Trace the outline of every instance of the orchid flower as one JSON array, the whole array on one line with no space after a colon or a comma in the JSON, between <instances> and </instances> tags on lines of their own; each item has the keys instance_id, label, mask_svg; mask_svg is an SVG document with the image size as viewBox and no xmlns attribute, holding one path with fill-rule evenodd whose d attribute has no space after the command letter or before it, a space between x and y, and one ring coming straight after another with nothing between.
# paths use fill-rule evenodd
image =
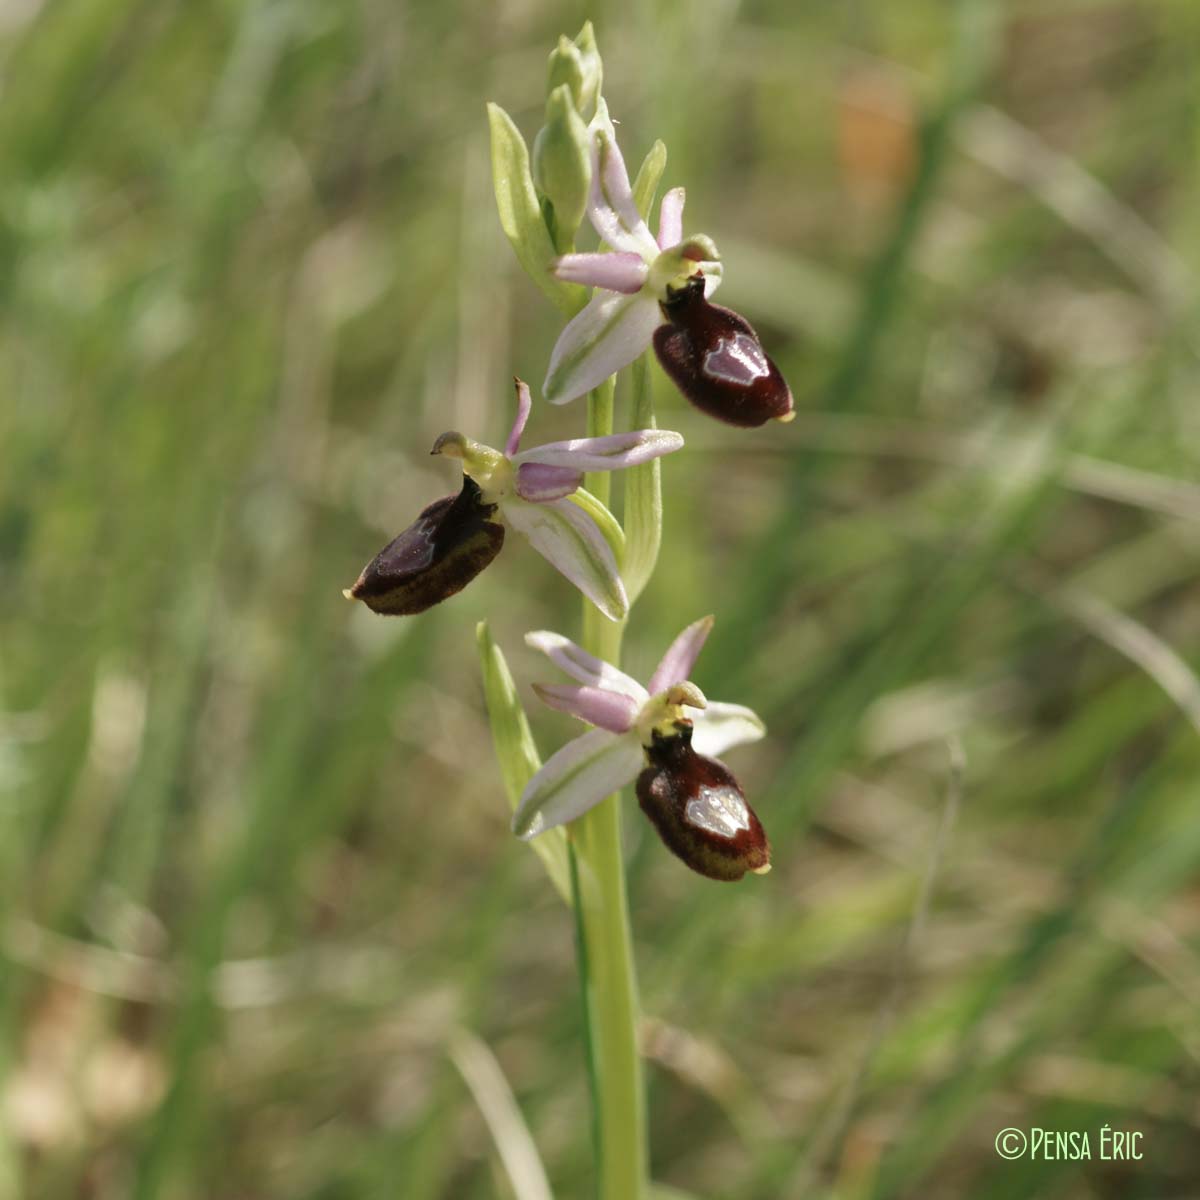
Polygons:
<instances>
[{"instance_id":1,"label":"orchid flower","mask_svg":"<svg viewBox=\"0 0 1200 1200\"><path fill-rule=\"evenodd\" d=\"M713 879L737 880L748 870L763 874L769 867L769 846L761 826L732 773L713 757L734 746L758 740L766 733L763 723L748 707L707 701L698 687L687 678L714 623L710 615L686 627L670 646L645 687L609 663L601 661L561 635L544 631L529 633L525 640L576 681L576 685L535 685L536 694L549 706L575 716L594 727L556 752L528 782L513 818L513 831L525 841L580 816L609 795L636 779L639 802L667 847L693 869Z\"/></svg>"},{"instance_id":2,"label":"orchid flower","mask_svg":"<svg viewBox=\"0 0 1200 1200\"><path fill-rule=\"evenodd\" d=\"M520 533L610 619L619 620L628 612L628 600L612 548L596 517L616 527L606 509L581 489L584 473L615 470L641 464L683 447L679 433L655 429L555 442L520 452L519 444L532 405L527 384L516 379L517 414L503 453L452 431L439 436L430 453L462 460L464 475L462 490L427 507L413 524L385 547L364 569L346 595L383 614L406 615L421 612L461 590L498 555L506 530L497 517Z\"/></svg>"},{"instance_id":3,"label":"orchid flower","mask_svg":"<svg viewBox=\"0 0 1200 1200\"><path fill-rule=\"evenodd\" d=\"M657 239L638 213L625 164L603 100L589 127L592 137L592 171L587 216L610 253L565 254L554 261L555 278L597 288L590 302L567 324L553 350L543 390L546 400L561 405L584 394L631 362L652 343L665 370L688 399L709 414L734 425L757 426L772 418L788 421L794 412L791 392L749 323L732 311L707 302L721 280L722 267L716 247L705 234L683 238L684 188L668 190L661 203Z\"/></svg>"}]
</instances>

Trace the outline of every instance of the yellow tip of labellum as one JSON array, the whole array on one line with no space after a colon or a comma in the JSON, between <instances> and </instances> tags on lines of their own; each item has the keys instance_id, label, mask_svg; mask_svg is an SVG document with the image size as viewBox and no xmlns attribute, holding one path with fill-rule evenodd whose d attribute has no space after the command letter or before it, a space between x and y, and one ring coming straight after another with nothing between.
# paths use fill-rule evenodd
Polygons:
<instances>
[{"instance_id":1,"label":"yellow tip of labellum","mask_svg":"<svg viewBox=\"0 0 1200 1200\"><path fill-rule=\"evenodd\" d=\"M793 409L776 419L781 423L789 423L795 419L796 413L795 409Z\"/></svg>"},{"instance_id":2,"label":"yellow tip of labellum","mask_svg":"<svg viewBox=\"0 0 1200 1200\"><path fill-rule=\"evenodd\" d=\"M763 875L769 873L771 869L771 863L766 863L760 867L752 869L752 873Z\"/></svg>"},{"instance_id":3,"label":"yellow tip of labellum","mask_svg":"<svg viewBox=\"0 0 1200 1200\"><path fill-rule=\"evenodd\" d=\"M352 601L355 600L352 590L347 588L342 590L342 593L345 598Z\"/></svg>"}]
</instances>

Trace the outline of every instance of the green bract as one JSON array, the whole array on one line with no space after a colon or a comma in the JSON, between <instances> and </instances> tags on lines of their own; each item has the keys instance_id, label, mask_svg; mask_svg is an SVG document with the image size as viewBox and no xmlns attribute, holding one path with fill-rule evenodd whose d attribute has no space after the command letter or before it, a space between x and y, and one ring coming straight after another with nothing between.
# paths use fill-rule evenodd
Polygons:
<instances>
[{"instance_id":1,"label":"green bract","mask_svg":"<svg viewBox=\"0 0 1200 1200\"><path fill-rule=\"evenodd\" d=\"M487 621L482 621L475 627L480 658L485 701L494 745L510 807L514 812L523 790L542 764L511 674L503 653L493 640ZM559 894L570 904L570 885L565 832L559 829L558 834L539 839L533 844Z\"/></svg>"},{"instance_id":2,"label":"green bract","mask_svg":"<svg viewBox=\"0 0 1200 1200\"><path fill-rule=\"evenodd\" d=\"M563 282L553 276L551 268L559 255L546 224L531 175L528 150L521 134L507 113L497 105L489 103L488 114L491 137L491 160L494 192L501 225L525 271L559 309L567 313L577 312L586 301L586 291L577 285Z\"/></svg>"},{"instance_id":3,"label":"green bract","mask_svg":"<svg viewBox=\"0 0 1200 1200\"><path fill-rule=\"evenodd\" d=\"M587 126L576 110L568 86L560 85L551 92L546 104L546 122L535 138L533 154L533 176L536 187L550 204L547 220L556 249L565 254L574 248L575 235L585 215L591 181L590 143Z\"/></svg>"}]
</instances>

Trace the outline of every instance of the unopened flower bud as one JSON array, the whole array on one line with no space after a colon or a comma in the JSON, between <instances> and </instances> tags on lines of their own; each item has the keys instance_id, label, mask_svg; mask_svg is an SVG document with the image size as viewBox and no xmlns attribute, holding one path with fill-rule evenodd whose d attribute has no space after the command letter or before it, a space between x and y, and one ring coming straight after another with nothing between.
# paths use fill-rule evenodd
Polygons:
<instances>
[{"instance_id":1,"label":"unopened flower bud","mask_svg":"<svg viewBox=\"0 0 1200 1200\"><path fill-rule=\"evenodd\" d=\"M483 503L480 487L465 474L460 494L444 497L427 507L409 528L392 541L365 567L346 597L363 601L374 612L387 615L410 615L419 613L459 592L498 555L504 540L504 527L490 520L497 506Z\"/></svg>"},{"instance_id":2,"label":"unopened flower bud","mask_svg":"<svg viewBox=\"0 0 1200 1200\"><path fill-rule=\"evenodd\" d=\"M534 139L532 164L534 181L540 193L549 201L551 208L551 233L557 249L564 253L573 248L576 233L585 215L591 181L591 154L587 127L577 111L568 85L564 84L553 89L547 101L545 124Z\"/></svg>"},{"instance_id":3,"label":"unopened flower bud","mask_svg":"<svg viewBox=\"0 0 1200 1200\"><path fill-rule=\"evenodd\" d=\"M792 393L774 363L766 354L752 326L732 310L707 302L703 276L697 273L682 288L670 290L660 307L668 323L656 329L652 340L661 366L687 399L704 412L727 423L743 427L758 427L771 418L787 422L794 416Z\"/></svg>"},{"instance_id":4,"label":"unopened flower bud","mask_svg":"<svg viewBox=\"0 0 1200 1200\"><path fill-rule=\"evenodd\" d=\"M640 806L667 847L690 868L706 877L723 881L737 881L748 871L762 874L769 870L770 848L761 825L735 778L721 762L701 755L692 749L692 724L681 719L669 735L655 733L645 750L647 765L637 778L636 790Z\"/></svg>"},{"instance_id":5,"label":"unopened flower bud","mask_svg":"<svg viewBox=\"0 0 1200 1200\"><path fill-rule=\"evenodd\" d=\"M575 110L585 123L591 120L595 112L602 85L602 64L596 43L592 24L588 20L574 40L560 36L557 47L550 53L548 66L547 95L563 84L569 87Z\"/></svg>"}]
</instances>

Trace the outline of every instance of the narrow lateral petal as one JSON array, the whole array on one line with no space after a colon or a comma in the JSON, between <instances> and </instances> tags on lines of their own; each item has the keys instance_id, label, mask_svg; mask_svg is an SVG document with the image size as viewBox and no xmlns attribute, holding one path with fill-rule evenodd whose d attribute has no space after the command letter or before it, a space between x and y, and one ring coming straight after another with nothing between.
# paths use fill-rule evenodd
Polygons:
<instances>
[{"instance_id":1,"label":"narrow lateral petal","mask_svg":"<svg viewBox=\"0 0 1200 1200\"><path fill-rule=\"evenodd\" d=\"M682 240L682 222L685 198L685 189L681 187L672 189L665 194L660 205L658 236L657 241L660 249L666 249L679 244Z\"/></svg>"},{"instance_id":2,"label":"narrow lateral petal","mask_svg":"<svg viewBox=\"0 0 1200 1200\"><path fill-rule=\"evenodd\" d=\"M525 644L543 653L566 674L585 685L626 695L640 706L650 697L642 685L616 667L597 658L564 636L550 631L533 631L525 635Z\"/></svg>"},{"instance_id":3,"label":"narrow lateral petal","mask_svg":"<svg viewBox=\"0 0 1200 1200\"><path fill-rule=\"evenodd\" d=\"M514 382L516 391L517 407L516 416L505 446L505 455L510 458L517 453L523 432L532 407L530 392L528 385L523 381L514 377Z\"/></svg>"},{"instance_id":4,"label":"narrow lateral petal","mask_svg":"<svg viewBox=\"0 0 1200 1200\"><path fill-rule=\"evenodd\" d=\"M644 292L631 296L598 290L591 300L564 328L553 350L543 388L544 397L549 403L562 404L581 396L630 363L650 344L654 331L663 321L657 300Z\"/></svg>"},{"instance_id":5,"label":"narrow lateral petal","mask_svg":"<svg viewBox=\"0 0 1200 1200\"><path fill-rule=\"evenodd\" d=\"M646 429L598 437L566 440L535 447L518 455L514 461L520 464L539 464L557 468L570 468L581 471L607 471L639 465L682 448L685 443L681 435L670 430Z\"/></svg>"},{"instance_id":6,"label":"narrow lateral petal","mask_svg":"<svg viewBox=\"0 0 1200 1200\"><path fill-rule=\"evenodd\" d=\"M714 757L735 746L760 740L766 733L765 724L752 710L744 706L720 702L710 702L705 709L690 712L693 722L692 745L698 754Z\"/></svg>"},{"instance_id":7,"label":"narrow lateral petal","mask_svg":"<svg viewBox=\"0 0 1200 1200\"><path fill-rule=\"evenodd\" d=\"M674 685L686 682L699 654L714 624L714 617L709 615L689 625L675 639L661 660L649 682L648 689L651 695L655 695Z\"/></svg>"},{"instance_id":8,"label":"narrow lateral petal","mask_svg":"<svg viewBox=\"0 0 1200 1200\"><path fill-rule=\"evenodd\" d=\"M612 793L627 785L637 776L643 765L643 752L636 736L631 733L617 734L601 729L595 729L568 743L550 758L526 786L512 823L513 833L525 840L577 818Z\"/></svg>"},{"instance_id":9,"label":"narrow lateral petal","mask_svg":"<svg viewBox=\"0 0 1200 1200\"><path fill-rule=\"evenodd\" d=\"M605 107L600 107L592 124L593 136L593 167L588 209L589 219L602 241L614 250L636 253L647 262L652 262L657 255L658 247L648 227L642 219L636 206L623 157L616 141L614 129Z\"/></svg>"},{"instance_id":10,"label":"narrow lateral petal","mask_svg":"<svg viewBox=\"0 0 1200 1200\"><path fill-rule=\"evenodd\" d=\"M551 708L567 713L596 727L618 733L626 732L631 728L639 710L638 703L626 695L596 687L572 685L550 685L534 684L533 689L542 701Z\"/></svg>"},{"instance_id":11,"label":"narrow lateral petal","mask_svg":"<svg viewBox=\"0 0 1200 1200\"><path fill-rule=\"evenodd\" d=\"M555 261L553 271L557 279L626 294L634 294L640 290L648 273L648 267L640 255L633 252L614 252L610 253L581 253L565 255Z\"/></svg>"},{"instance_id":12,"label":"narrow lateral petal","mask_svg":"<svg viewBox=\"0 0 1200 1200\"><path fill-rule=\"evenodd\" d=\"M591 518L567 498L541 503L531 503L510 495L501 502L501 509L507 521L530 542L533 547L588 597L604 615L613 620L620 620L628 612L628 600L611 547Z\"/></svg>"},{"instance_id":13,"label":"narrow lateral petal","mask_svg":"<svg viewBox=\"0 0 1200 1200\"><path fill-rule=\"evenodd\" d=\"M527 501L543 503L568 496L581 486L583 479L581 471L566 467L526 461L518 465L515 485L518 495Z\"/></svg>"}]
</instances>

